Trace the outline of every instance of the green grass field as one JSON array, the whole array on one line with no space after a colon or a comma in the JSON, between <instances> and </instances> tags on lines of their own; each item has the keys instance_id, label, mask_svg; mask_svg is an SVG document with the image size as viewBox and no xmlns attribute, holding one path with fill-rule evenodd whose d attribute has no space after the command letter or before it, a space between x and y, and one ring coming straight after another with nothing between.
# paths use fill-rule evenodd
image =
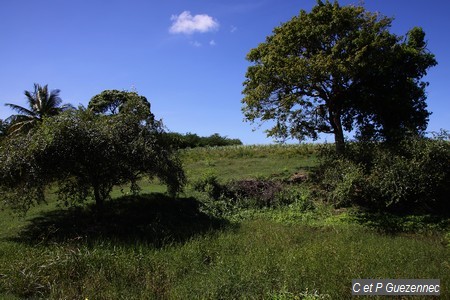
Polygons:
<instances>
[{"instance_id":1,"label":"green grass field","mask_svg":"<svg viewBox=\"0 0 450 300\"><path fill-rule=\"evenodd\" d=\"M207 172L211 172L217 175L220 180L224 181L234 179L241 179L255 177L279 177L288 176L298 171L307 171L316 164L315 152L318 146L307 144L305 145L272 145L250 146L233 146L206 148L195 148L182 151L181 156L183 160L188 177L191 181L197 179L203 174Z\"/></svg>"},{"instance_id":2,"label":"green grass field","mask_svg":"<svg viewBox=\"0 0 450 300\"><path fill-rule=\"evenodd\" d=\"M440 299L450 299L450 221L429 216L397 216L364 214L349 210L336 210L323 203L315 203L312 208L305 209L304 203L310 198L307 188L299 188L299 200L289 205L276 208L239 210L222 218L209 215L199 207L199 195L188 185L184 194L176 199L166 196L164 187L155 182L141 181L142 194L137 197L123 194L118 187L113 193L113 201L107 203L104 215L95 215L91 206L72 208L59 207L53 196L49 195L49 204L32 208L24 218L12 214L6 210L0 212L0 298L6 299L40 298L63 299L351 299L351 279L356 278L440 278L442 289ZM296 172L309 172L315 165L314 145L297 146L247 146L183 150L182 157L189 181L194 181L211 171L222 181L254 177L263 178L287 178Z\"/></svg>"}]
</instances>

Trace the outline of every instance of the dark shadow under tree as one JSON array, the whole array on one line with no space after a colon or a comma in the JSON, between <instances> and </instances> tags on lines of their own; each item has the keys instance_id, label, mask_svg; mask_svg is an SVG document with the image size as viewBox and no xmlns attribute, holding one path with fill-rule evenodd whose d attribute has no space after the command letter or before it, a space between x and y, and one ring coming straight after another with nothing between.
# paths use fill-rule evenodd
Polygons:
<instances>
[{"instance_id":1,"label":"dark shadow under tree","mask_svg":"<svg viewBox=\"0 0 450 300\"><path fill-rule=\"evenodd\" d=\"M225 221L211 217L199 211L199 204L195 198L176 198L161 194L145 194L138 196L126 196L106 202L104 212L100 215L96 214L94 205L82 207L74 207L46 212L30 220L29 224L12 240L30 245L60 243L82 243L95 244L99 242L112 242L116 244L130 244L143 243L159 247L173 243L182 242L196 235L222 228L226 225Z\"/></svg>"}]
</instances>

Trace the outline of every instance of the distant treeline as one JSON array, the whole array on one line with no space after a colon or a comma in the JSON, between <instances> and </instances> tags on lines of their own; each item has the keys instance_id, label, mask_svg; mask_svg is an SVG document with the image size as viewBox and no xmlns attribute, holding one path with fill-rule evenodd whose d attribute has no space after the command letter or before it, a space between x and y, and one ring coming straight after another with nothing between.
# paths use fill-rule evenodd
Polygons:
<instances>
[{"instance_id":1,"label":"distant treeline","mask_svg":"<svg viewBox=\"0 0 450 300\"><path fill-rule=\"evenodd\" d=\"M202 147L226 146L233 145L242 145L242 142L238 139L231 139L225 136L220 136L217 132L207 137L203 137L193 133L188 133L184 134L172 132L166 134L171 144L180 149Z\"/></svg>"}]
</instances>

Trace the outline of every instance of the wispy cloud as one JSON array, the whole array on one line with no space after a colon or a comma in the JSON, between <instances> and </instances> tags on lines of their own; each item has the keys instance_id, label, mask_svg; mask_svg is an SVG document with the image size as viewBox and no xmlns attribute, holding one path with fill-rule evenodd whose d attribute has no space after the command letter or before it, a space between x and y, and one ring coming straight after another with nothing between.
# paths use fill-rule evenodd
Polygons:
<instances>
[{"instance_id":1,"label":"wispy cloud","mask_svg":"<svg viewBox=\"0 0 450 300\"><path fill-rule=\"evenodd\" d=\"M212 39L209 43L210 46L216 46L216 42L213 40Z\"/></svg>"},{"instance_id":2,"label":"wispy cloud","mask_svg":"<svg viewBox=\"0 0 450 300\"><path fill-rule=\"evenodd\" d=\"M192 34L196 32L204 33L216 30L219 28L219 24L217 20L210 16L206 14L191 15L190 11L184 11L178 15L172 15L171 19L173 22L169 30L170 33L175 34Z\"/></svg>"},{"instance_id":3,"label":"wispy cloud","mask_svg":"<svg viewBox=\"0 0 450 300\"><path fill-rule=\"evenodd\" d=\"M233 33L238 29L236 26L232 25L230 28L230 32Z\"/></svg>"},{"instance_id":4,"label":"wispy cloud","mask_svg":"<svg viewBox=\"0 0 450 300\"><path fill-rule=\"evenodd\" d=\"M202 45L200 42L196 41L191 41L190 44L195 47L201 47Z\"/></svg>"}]
</instances>

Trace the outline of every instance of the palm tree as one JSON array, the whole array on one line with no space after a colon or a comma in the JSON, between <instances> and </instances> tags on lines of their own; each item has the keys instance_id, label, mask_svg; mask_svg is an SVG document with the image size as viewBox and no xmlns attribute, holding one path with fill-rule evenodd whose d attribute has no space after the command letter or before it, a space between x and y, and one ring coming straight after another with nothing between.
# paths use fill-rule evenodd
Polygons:
<instances>
[{"instance_id":1,"label":"palm tree","mask_svg":"<svg viewBox=\"0 0 450 300\"><path fill-rule=\"evenodd\" d=\"M35 83L33 92L27 91L23 92L27 98L29 109L15 104L8 103L4 104L20 114L10 116L7 120L10 122L9 133L13 134L22 132L27 133L39 123L44 119L42 118L56 115L72 106L66 104L61 106L62 102L61 98L59 96L60 91L59 89L48 91L48 85L43 86L43 87Z\"/></svg>"}]
</instances>

